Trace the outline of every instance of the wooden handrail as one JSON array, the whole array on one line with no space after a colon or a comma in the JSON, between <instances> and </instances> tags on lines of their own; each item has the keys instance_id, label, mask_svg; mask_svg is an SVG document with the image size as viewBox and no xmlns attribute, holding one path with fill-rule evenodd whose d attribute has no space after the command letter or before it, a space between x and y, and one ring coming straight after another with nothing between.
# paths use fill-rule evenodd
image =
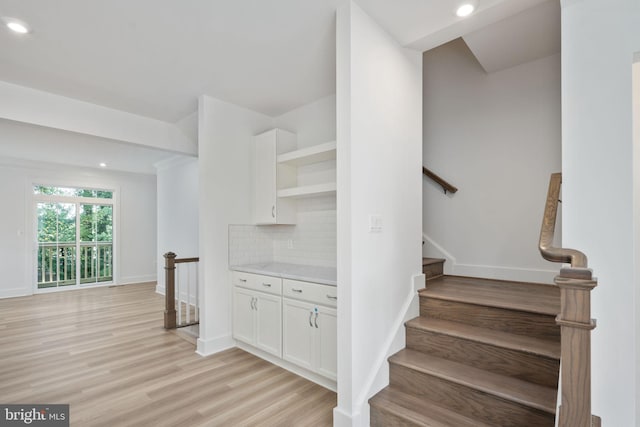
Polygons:
<instances>
[{"instance_id":1,"label":"wooden handrail","mask_svg":"<svg viewBox=\"0 0 640 427\"><path fill-rule=\"evenodd\" d=\"M177 258L174 260L175 264L184 263L199 262L199 257L193 257L191 258L181 258L179 259Z\"/></svg>"},{"instance_id":2,"label":"wooden handrail","mask_svg":"<svg viewBox=\"0 0 640 427\"><path fill-rule=\"evenodd\" d=\"M452 194L457 192L458 188L454 186L439 176L423 166L423 174L438 184L442 187L445 194L448 192L452 193Z\"/></svg>"},{"instance_id":3,"label":"wooden handrail","mask_svg":"<svg viewBox=\"0 0 640 427\"><path fill-rule=\"evenodd\" d=\"M561 308L555 322L561 327L561 403L558 415L558 427L601 427L601 418L591 415L591 330L596 327L596 322L590 316L590 293L597 285L597 281L592 278L592 271L587 268L587 256L578 250L552 247L553 242L562 177L559 172L551 175L539 243L539 248L543 258L553 262L570 263L570 267L562 268L559 275L554 280L561 292Z\"/></svg>"},{"instance_id":4,"label":"wooden handrail","mask_svg":"<svg viewBox=\"0 0 640 427\"><path fill-rule=\"evenodd\" d=\"M587 269L587 258L585 254L577 250L564 248L557 248L553 246L557 213L562 177L561 173L555 173L551 175L548 192L541 229L539 243L539 249L543 258L552 262L569 263L573 269Z\"/></svg>"},{"instance_id":5,"label":"wooden handrail","mask_svg":"<svg viewBox=\"0 0 640 427\"><path fill-rule=\"evenodd\" d=\"M172 252L168 252L164 254L165 262L165 300L164 323L164 329L175 329L177 326L177 315L175 307L176 303L175 296L175 276L176 264L186 263L199 262L199 257L185 258L177 258L176 254ZM197 324L197 322L193 322L189 324Z\"/></svg>"}]
</instances>

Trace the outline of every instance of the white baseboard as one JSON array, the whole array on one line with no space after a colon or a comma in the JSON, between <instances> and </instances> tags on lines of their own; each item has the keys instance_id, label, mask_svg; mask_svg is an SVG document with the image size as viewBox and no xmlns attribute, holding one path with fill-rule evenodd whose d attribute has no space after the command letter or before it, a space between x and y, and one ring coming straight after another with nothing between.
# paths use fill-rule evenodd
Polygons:
<instances>
[{"instance_id":1,"label":"white baseboard","mask_svg":"<svg viewBox=\"0 0 640 427\"><path fill-rule=\"evenodd\" d=\"M22 288L9 288L11 289L6 289L0 290L0 299L9 298L21 297L25 296L29 296L33 295L33 291L32 289Z\"/></svg>"},{"instance_id":2,"label":"white baseboard","mask_svg":"<svg viewBox=\"0 0 640 427\"><path fill-rule=\"evenodd\" d=\"M154 275L149 275L133 276L123 277L119 278L117 284L122 285L142 283L155 282L157 281L157 277L154 273Z\"/></svg>"},{"instance_id":3,"label":"white baseboard","mask_svg":"<svg viewBox=\"0 0 640 427\"><path fill-rule=\"evenodd\" d=\"M155 292L162 295L165 295L165 287L160 285L156 285Z\"/></svg>"},{"instance_id":4,"label":"white baseboard","mask_svg":"<svg viewBox=\"0 0 640 427\"><path fill-rule=\"evenodd\" d=\"M210 339L206 339L198 338L197 342L197 346L196 353L204 357L209 356L236 346L236 342L231 335L227 335Z\"/></svg>"},{"instance_id":5,"label":"white baseboard","mask_svg":"<svg viewBox=\"0 0 640 427\"><path fill-rule=\"evenodd\" d=\"M300 367L274 355L267 353L248 344L237 341L237 347L282 368L311 381L328 389L335 392L337 391L337 386L336 382L332 380Z\"/></svg>"},{"instance_id":6,"label":"white baseboard","mask_svg":"<svg viewBox=\"0 0 640 427\"><path fill-rule=\"evenodd\" d=\"M453 266L450 274L461 276L477 277L511 281L530 282L550 284L554 284L554 277L558 275L559 271L510 267L481 265L457 264Z\"/></svg>"},{"instance_id":7,"label":"white baseboard","mask_svg":"<svg viewBox=\"0 0 640 427\"><path fill-rule=\"evenodd\" d=\"M358 422L367 422L364 424L351 424L361 426L368 426L369 416L369 410L368 399L389 384L389 369L387 361L388 357L405 347L405 330L404 326L405 322L419 315L419 304L418 289L424 288L425 280L425 274L417 274L412 277L411 288L406 297L405 301L392 325L389 335L387 336L375 361L374 367L369 374L361 393L356 400L356 406L354 409L358 415Z\"/></svg>"},{"instance_id":8,"label":"white baseboard","mask_svg":"<svg viewBox=\"0 0 640 427\"><path fill-rule=\"evenodd\" d=\"M423 233L423 239L425 242L423 253L427 256L442 258L446 260L444 267L444 274L451 275L486 278L501 280L543 283L553 284L555 276L559 273L559 270L550 270L531 268L503 266L467 264L459 262L455 257L427 235Z\"/></svg>"},{"instance_id":9,"label":"white baseboard","mask_svg":"<svg viewBox=\"0 0 640 427\"><path fill-rule=\"evenodd\" d=\"M333 427L369 427L369 409L367 403L366 408L366 415L361 412L350 414L341 409L339 406L336 406L333 411Z\"/></svg>"}]
</instances>

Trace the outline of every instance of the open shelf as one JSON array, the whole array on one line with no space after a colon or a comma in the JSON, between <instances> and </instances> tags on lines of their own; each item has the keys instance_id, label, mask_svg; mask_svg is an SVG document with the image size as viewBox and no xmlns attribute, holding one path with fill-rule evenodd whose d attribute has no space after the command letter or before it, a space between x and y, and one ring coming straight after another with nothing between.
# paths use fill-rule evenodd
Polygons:
<instances>
[{"instance_id":1,"label":"open shelf","mask_svg":"<svg viewBox=\"0 0 640 427\"><path fill-rule=\"evenodd\" d=\"M336 183L334 182L320 184L296 187L289 188L278 190L277 195L278 198L299 198L311 196L334 194L336 193Z\"/></svg>"},{"instance_id":2,"label":"open shelf","mask_svg":"<svg viewBox=\"0 0 640 427\"><path fill-rule=\"evenodd\" d=\"M336 141L325 143L285 153L277 156L277 162L280 164L285 164L293 166L300 166L336 159Z\"/></svg>"}]
</instances>

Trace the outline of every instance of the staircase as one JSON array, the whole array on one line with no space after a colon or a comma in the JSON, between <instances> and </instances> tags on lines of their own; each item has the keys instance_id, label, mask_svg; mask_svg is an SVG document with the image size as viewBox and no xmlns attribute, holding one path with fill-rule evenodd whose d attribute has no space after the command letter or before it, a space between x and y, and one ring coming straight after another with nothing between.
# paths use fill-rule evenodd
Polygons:
<instances>
[{"instance_id":1,"label":"staircase","mask_svg":"<svg viewBox=\"0 0 640 427\"><path fill-rule=\"evenodd\" d=\"M554 426L560 355L560 330L554 319L560 311L560 293L557 286L449 276L442 275L444 260L425 259L423 267L427 280L425 289L420 290L420 316L406 323L406 348L390 357L390 385L370 399L372 427L408 426L447 427L519 426L523 427Z\"/></svg>"}]
</instances>

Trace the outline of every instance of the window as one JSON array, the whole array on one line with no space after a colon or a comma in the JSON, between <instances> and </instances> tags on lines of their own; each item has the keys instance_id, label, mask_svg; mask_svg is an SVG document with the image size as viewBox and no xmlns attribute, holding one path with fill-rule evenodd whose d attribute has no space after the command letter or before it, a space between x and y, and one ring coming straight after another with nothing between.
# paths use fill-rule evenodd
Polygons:
<instances>
[{"instance_id":1,"label":"window","mask_svg":"<svg viewBox=\"0 0 640 427\"><path fill-rule=\"evenodd\" d=\"M37 234L38 247L37 254L37 289L67 287L113 281L114 266L113 233L114 235L113 206L114 192L110 190L43 186L35 184L34 191L38 229Z\"/></svg>"}]
</instances>

